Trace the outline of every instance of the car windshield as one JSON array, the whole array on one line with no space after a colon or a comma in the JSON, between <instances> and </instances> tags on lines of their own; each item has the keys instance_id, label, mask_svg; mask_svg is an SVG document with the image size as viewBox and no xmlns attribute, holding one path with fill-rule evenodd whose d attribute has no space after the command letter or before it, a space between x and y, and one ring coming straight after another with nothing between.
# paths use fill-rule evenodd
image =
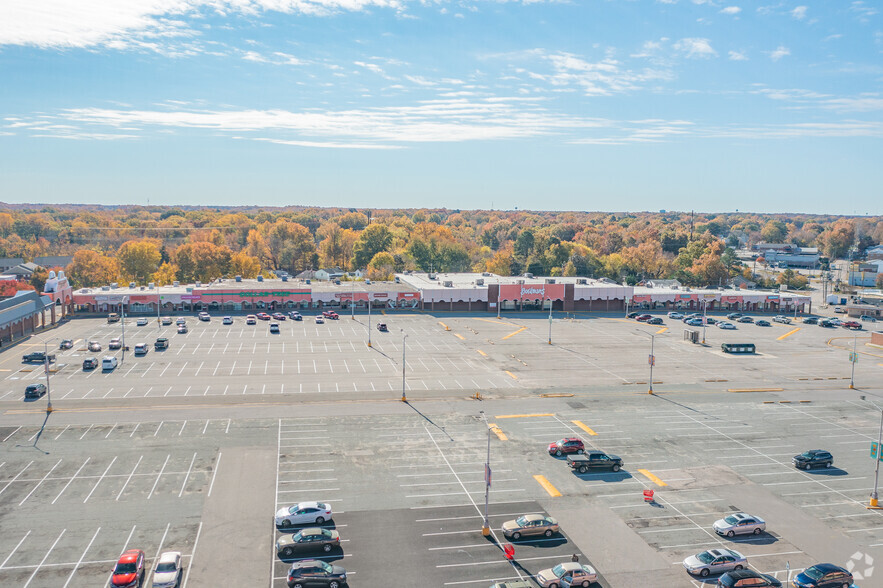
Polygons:
<instances>
[{"instance_id":1,"label":"car windshield","mask_svg":"<svg viewBox=\"0 0 883 588\"><path fill-rule=\"evenodd\" d=\"M118 563L115 569L115 574L127 574L136 572L136 563Z\"/></svg>"},{"instance_id":2,"label":"car windshield","mask_svg":"<svg viewBox=\"0 0 883 588\"><path fill-rule=\"evenodd\" d=\"M564 575L566 572L564 565L560 564L551 569L554 576L559 578Z\"/></svg>"},{"instance_id":3,"label":"car windshield","mask_svg":"<svg viewBox=\"0 0 883 588\"><path fill-rule=\"evenodd\" d=\"M527 517L522 516L518 517L515 521L517 525L521 527L526 526L528 522L526 518Z\"/></svg>"},{"instance_id":4,"label":"car windshield","mask_svg":"<svg viewBox=\"0 0 883 588\"><path fill-rule=\"evenodd\" d=\"M317 567L319 567L325 571L326 573L330 573L332 570L332 566L329 564L325 562L318 560L317 561Z\"/></svg>"},{"instance_id":5,"label":"car windshield","mask_svg":"<svg viewBox=\"0 0 883 588\"><path fill-rule=\"evenodd\" d=\"M738 523L738 519L735 517L731 515L724 518L724 520L727 524L731 525L735 525Z\"/></svg>"},{"instance_id":6,"label":"car windshield","mask_svg":"<svg viewBox=\"0 0 883 588\"><path fill-rule=\"evenodd\" d=\"M712 562L714 558L713 557L709 552L702 552L696 556L699 561L703 563L707 564Z\"/></svg>"},{"instance_id":7,"label":"car windshield","mask_svg":"<svg viewBox=\"0 0 883 588\"><path fill-rule=\"evenodd\" d=\"M176 567L174 562L165 562L158 564L155 570L156 573L171 572L176 571Z\"/></svg>"},{"instance_id":8,"label":"car windshield","mask_svg":"<svg viewBox=\"0 0 883 588\"><path fill-rule=\"evenodd\" d=\"M816 580L820 579L824 575L821 570L815 567L811 567L804 570L803 574L811 579Z\"/></svg>"},{"instance_id":9,"label":"car windshield","mask_svg":"<svg viewBox=\"0 0 883 588\"><path fill-rule=\"evenodd\" d=\"M813 457L813 454L809 452L805 452L800 456L809 459Z\"/></svg>"}]
</instances>

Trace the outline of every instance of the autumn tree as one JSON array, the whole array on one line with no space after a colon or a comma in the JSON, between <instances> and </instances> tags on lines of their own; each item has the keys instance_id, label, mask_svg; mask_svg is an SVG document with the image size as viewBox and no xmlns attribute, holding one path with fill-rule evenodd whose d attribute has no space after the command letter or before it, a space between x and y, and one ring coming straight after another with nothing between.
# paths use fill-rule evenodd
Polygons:
<instances>
[{"instance_id":1,"label":"autumn tree","mask_svg":"<svg viewBox=\"0 0 883 588\"><path fill-rule=\"evenodd\" d=\"M381 251L374 256L367 266L367 277L374 280L383 281L392 280L395 272L395 260L392 254L385 251Z\"/></svg>"},{"instance_id":2,"label":"autumn tree","mask_svg":"<svg viewBox=\"0 0 883 588\"><path fill-rule=\"evenodd\" d=\"M146 239L144 240L131 240L122 244L117 253L117 257L122 275L136 282L143 284L147 282L149 277L156 271L161 262L161 255L159 245L156 240Z\"/></svg>"},{"instance_id":3,"label":"autumn tree","mask_svg":"<svg viewBox=\"0 0 883 588\"><path fill-rule=\"evenodd\" d=\"M274 269L284 269L293 273L314 267L318 264L318 257L313 236L307 228L300 224L282 219L271 225L267 233L266 242Z\"/></svg>"},{"instance_id":4,"label":"autumn tree","mask_svg":"<svg viewBox=\"0 0 883 588\"><path fill-rule=\"evenodd\" d=\"M777 275L776 282L777 284L784 285L791 289L801 289L805 288L808 282L808 278L800 274L789 268Z\"/></svg>"},{"instance_id":5,"label":"autumn tree","mask_svg":"<svg viewBox=\"0 0 883 588\"><path fill-rule=\"evenodd\" d=\"M242 250L231 257L230 266L230 274L237 275L247 279L254 279L259 275L261 267L260 263L257 258L249 255Z\"/></svg>"},{"instance_id":6,"label":"autumn tree","mask_svg":"<svg viewBox=\"0 0 883 588\"><path fill-rule=\"evenodd\" d=\"M155 273L151 276L151 280L155 283L156 286L162 286L172 284L177 278L180 268L175 264L168 262L164 262L159 267Z\"/></svg>"},{"instance_id":7,"label":"autumn tree","mask_svg":"<svg viewBox=\"0 0 883 588\"><path fill-rule=\"evenodd\" d=\"M514 260L511 251L506 250L496 252L491 259L486 262L486 271L502 276L510 276L512 265Z\"/></svg>"},{"instance_id":8,"label":"autumn tree","mask_svg":"<svg viewBox=\"0 0 883 588\"><path fill-rule=\"evenodd\" d=\"M386 225L375 223L367 227L360 235L353 248L353 263L356 268L365 267L374 257L378 253L388 250L391 245L394 237Z\"/></svg>"},{"instance_id":9,"label":"autumn tree","mask_svg":"<svg viewBox=\"0 0 883 588\"><path fill-rule=\"evenodd\" d=\"M356 212L351 212L342 216L337 220L337 224L342 228L358 231L364 230L369 224L369 220L367 216L362 213Z\"/></svg>"},{"instance_id":10,"label":"autumn tree","mask_svg":"<svg viewBox=\"0 0 883 588\"><path fill-rule=\"evenodd\" d=\"M185 282L208 282L212 280L229 274L232 252L225 246L218 246L208 242L196 242L183 244L175 251L175 261L178 267L178 279Z\"/></svg>"},{"instance_id":11,"label":"autumn tree","mask_svg":"<svg viewBox=\"0 0 883 588\"><path fill-rule=\"evenodd\" d=\"M118 280L119 272L119 265L116 259L101 254L93 250L81 249L74 254L72 262L65 269L66 275L71 282L79 287L93 287L107 285Z\"/></svg>"},{"instance_id":12,"label":"autumn tree","mask_svg":"<svg viewBox=\"0 0 883 588\"><path fill-rule=\"evenodd\" d=\"M783 222L775 219L770 219L761 230L761 238L768 243L783 243L787 234L787 228Z\"/></svg>"}]
</instances>

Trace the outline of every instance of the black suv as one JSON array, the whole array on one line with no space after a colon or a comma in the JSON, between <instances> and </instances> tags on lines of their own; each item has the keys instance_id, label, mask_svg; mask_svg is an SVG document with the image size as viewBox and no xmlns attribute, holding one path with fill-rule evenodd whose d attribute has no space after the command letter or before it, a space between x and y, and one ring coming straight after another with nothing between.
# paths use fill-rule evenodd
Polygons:
<instances>
[{"instance_id":1,"label":"black suv","mask_svg":"<svg viewBox=\"0 0 883 588\"><path fill-rule=\"evenodd\" d=\"M717 584L717 588L781 588L782 583L772 576L759 573L753 570L742 569L728 572L719 577Z\"/></svg>"},{"instance_id":2,"label":"black suv","mask_svg":"<svg viewBox=\"0 0 883 588\"><path fill-rule=\"evenodd\" d=\"M83 367L83 370L89 370L97 368L99 364L98 359L90 357L85 359L84 359L82 367Z\"/></svg>"},{"instance_id":3,"label":"black suv","mask_svg":"<svg viewBox=\"0 0 883 588\"><path fill-rule=\"evenodd\" d=\"M816 467L824 467L828 468L832 466L833 462L833 457L831 453L824 450L816 449L807 451L792 458L792 463L799 469L807 470Z\"/></svg>"},{"instance_id":4,"label":"black suv","mask_svg":"<svg viewBox=\"0 0 883 588\"><path fill-rule=\"evenodd\" d=\"M36 384L32 384L27 386L25 390L25 398L39 398L46 394L47 390L45 384L38 383Z\"/></svg>"},{"instance_id":5,"label":"black suv","mask_svg":"<svg viewBox=\"0 0 883 588\"><path fill-rule=\"evenodd\" d=\"M47 354L43 352L33 352L23 356L23 361L28 363L35 362L44 363L48 357L50 363L54 362L56 358L54 354Z\"/></svg>"}]
</instances>

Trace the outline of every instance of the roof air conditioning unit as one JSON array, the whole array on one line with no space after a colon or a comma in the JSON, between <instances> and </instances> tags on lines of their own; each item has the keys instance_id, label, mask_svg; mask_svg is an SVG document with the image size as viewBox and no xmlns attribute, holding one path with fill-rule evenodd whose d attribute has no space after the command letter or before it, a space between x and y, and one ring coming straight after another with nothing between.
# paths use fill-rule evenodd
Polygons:
<instances>
[{"instance_id":1,"label":"roof air conditioning unit","mask_svg":"<svg viewBox=\"0 0 883 588\"><path fill-rule=\"evenodd\" d=\"M397 276L394 277L394 282L398 284L399 282L400 284L400 278Z\"/></svg>"},{"instance_id":2,"label":"roof air conditioning unit","mask_svg":"<svg viewBox=\"0 0 883 588\"><path fill-rule=\"evenodd\" d=\"M576 280L576 284L586 285L587 284L587 280L584 278L579 278Z\"/></svg>"},{"instance_id":3,"label":"roof air conditioning unit","mask_svg":"<svg viewBox=\"0 0 883 588\"><path fill-rule=\"evenodd\" d=\"M475 282L476 286L480 286L484 285L484 279L482 278L477 278Z\"/></svg>"},{"instance_id":4,"label":"roof air conditioning unit","mask_svg":"<svg viewBox=\"0 0 883 588\"><path fill-rule=\"evenodd\" d=\"M242 279L241 275L236 275L235 277L235 281L237 282L241 282L242 280Z\"/></svg>"},{"instance_id":5,"label":"roof air conditioning unit","mask_svg":"<svg viewBox=\"0 0 883 588\"><path fill-rule=\"evenodd\" d=\"M371 280L370 279L366 279L365 282L368 286L369 285L371 284Z\"/></svg>"},{"instance_id":6,"label":"roof air conditioning unit","mask_svg":"<svg viewBox=\"0 0 883 588\"><path fill-rule=\"evenodd\" d=\"M109 291L111 289L110 286L102 286L101 289L103 291Z\"/></svg>"},{"instance_id":7,"label":"roof air conditioning unit","mask_svg":"<svg viewBox=\"0 0 883 588\"><path fill-rule=\"evenodd\" d=\"M134 288L136 287L136 283L134 282L130 282L129 284L129 288Z\"/></svg>"},{"instance_id":8,"label":"roof air conditioning unit","mask_svg":"<svg viewBox=\"0 0 883 588\"><path fill-rule=\"evenodd\" d=\"M283 275L281 279L282 279L283 282L287 282L288 281L288 277L287 275Z\"/></svg>"},{"instance_id":9,"label":"roof air conditioning unit","mask_svg":"<svg viewBox=\"0 0 883 588\"><path fill-rule=\"evenodd\" d=\"M118 284L119 283L113 282L115 283L111 283L110 286L111 288L115 289L119 287Z\"/></svg>"},{"instance_id":10,"label":"roof air conditioning unit","mask_svg":"<svg viewBox=\"0 0 883 588\"><path fill-rule=\"evenodd\" d=\"M555 284L555 279L551 278L548 278L544 280L546 284Z\"/></svg>"},{"instance_id":11,"label":"roof air conditioning unit","mask_svg":"<svg viewBox=\"0 0 883 588\"><path fill-rule=\"evenodd\" d=\"M436 279L436 274L433 273L429 273L428 275L428 279L432 280Z\"/></svg>"},{"instance_id":12,"label":"roof air conditioning unit","mask_svg":"<svg viewBox=\"0 0 883 588\"><path fill-rule=\"evenodd\" d=\"M148 282L148 289L153 289L155 288L155 284L154 282L150 282L149 284Z\"/></svg>"},{"instance_id":13,"label":"roof air conditioning unit","mask_svg":"<svg viewBox=\"0 0 883 588\"><path fill-rule=\"evenodd\" d=\"M490 277L492 274L489 272L482 272L482 276L485 277Z\"/></svg>"},{"instance_id":14,"label":"roof air conditioning unit","mask_svg":"<svg viewBox=\"0 0 883 588\"><path fill-rule=\"evenodd\" d=\"M535 276L531 273L526 273L525 272L524 277L528 279L533 279L534 277Z\"/></svg>"},{"instance_id":15,"label":"roof air conditioning unit","mask_svg":"<svg viewBox=\"0 0 883 588\"><path fill-rule=\"evenodd\" d=\"M262 275L258 275L257 277L257 281L259 282L263 282L264 280L263 276Z\"/></svg>"},{"instance_id":16,"label":"roof air conditioning unit","mask_svg":"<svg viewBox=\"0 0 883 588\"><path fill-rule=\"evenodd\" d=\"M517 284L523 285L526 282L522 279L518 279L520 280L517 280Z\"/></svg>"},{"instance_id":17,"label":"roof air conditioning unit","mask_svg":"<svg viewBox=\"0 0 883 588\"><path fill-rule=\"evenodd\" d=\"M195 284L196 287L201 287L202 285L200 281L196 281Z\"/></svg>"},{"instance_id":18,"label":"roof air conditioning unit","mask_svg":"<svg viewBox=\"0 0 883 588\"><path fill-rule=\"evenodd\" d=\"M144 286L140 286L140 290L143 291L147 288Z\"/></svg>"},{"instance_id":19,"label":"roof air conditioning unit","mask_svg":"<svg viewBox=\"0 0 883 588\"><path fill-rule=\"evenodd\" d=\"M443 286L448 288L453 287L453 282L451 281L443 281Z\"/></svg>"},{"instance_id":20,"label":"roof air conditioning unit","mask_svg":"<svg viewBox=\"0 0 883 588\"><path fill-rule=\"evenodd\" d=\"M173 281L173 286L176 287L180 286L180 282L178 281Z\"/></svg>"},{"instance_id":21,"label":"roof air conditioning unit","mask_svg":"<svg viewBox=\"0 0 883 588\"><path fill-rule=\"evenodd\" d=\"M311 283L311 279L306 279L305 281L307 285L310 285Z\"/></svg>"},{"instance_id":22,"label":"roof air conditioning unit","mask_svg":"<svg viewBox=\"0 0 883 588\"><path fill-rule=\"evenodd\" d=\"M192 293L193 289L193 287L186 287L185 289L187 293Z\"/></svg>"}]
</instances>

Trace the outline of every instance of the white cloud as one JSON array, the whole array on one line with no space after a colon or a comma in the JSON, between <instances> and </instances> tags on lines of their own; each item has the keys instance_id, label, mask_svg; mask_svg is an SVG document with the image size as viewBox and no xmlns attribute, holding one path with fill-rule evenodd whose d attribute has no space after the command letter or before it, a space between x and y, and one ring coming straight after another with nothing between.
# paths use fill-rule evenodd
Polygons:
<instances>
[{"instance_id":1,"label":"white cloud","mask_svg":"<svg viewBox=\"0 0 883 588\"><path fill-rule=\"evenodd\" d=\"M808 7L806 6L796 6L791 12L792 17L798 20L803 20L806 18Z\"/></svg>"},{"instance_id":2,"label":"white cloud","mask_svg":"<svg viewBox=\"0 0 883 588\"><path fill-rule=\"evenodd\" d=\"M728 58L733 61L745 61L749 59L744 52L740 51L731 50L728 54Z\"/></svg>"},{"instance_id":3,"label":"white cloud","mask_svg":"<svg viewBox=\"0 0 883 588\"><path fill-rule=\"evenodd\" d=\"M740 7L736 6L729 6L724 8L720 11L720 12L724 14L733 15L740 13L742 9Z\"/></svg>"},{"instance_id":4,"label":"white cloud","mask_svg":"<svg viewBox=\"0 0 883 588\"><path fill-rule=\"evenodd\" d=\"M779 46L778 48L771 52L770 51L770 56L771 60L775 62L781 59L782 57L789 56L791 53L789 49L783 46Z\"/></svg>"},{"instance_id":5,"label":"white cloud","mask_svg":"<svg viewBox=\"0 0 883 588\"><path fill-rule=\"evenodd\" d=\"M869 17L876 15L878 12L877 8L868 5L865 1L859 0L854 0L850 6L850 10L858 14L859 14L859 20L863 22L868 22Z\"/></svg>"},{"instance_id":6,"label":"white cloud","mask_svg":"<svg viewBox=\"0 0 883 588\"><path fill-rule=\"evenodd\" d=\"M704 38L685 38L678 41L673 45L674 49L685 54L686 58L709 58L717 56L717 52L712 48L708 39Z\"/></svg>"}]
</instances>

